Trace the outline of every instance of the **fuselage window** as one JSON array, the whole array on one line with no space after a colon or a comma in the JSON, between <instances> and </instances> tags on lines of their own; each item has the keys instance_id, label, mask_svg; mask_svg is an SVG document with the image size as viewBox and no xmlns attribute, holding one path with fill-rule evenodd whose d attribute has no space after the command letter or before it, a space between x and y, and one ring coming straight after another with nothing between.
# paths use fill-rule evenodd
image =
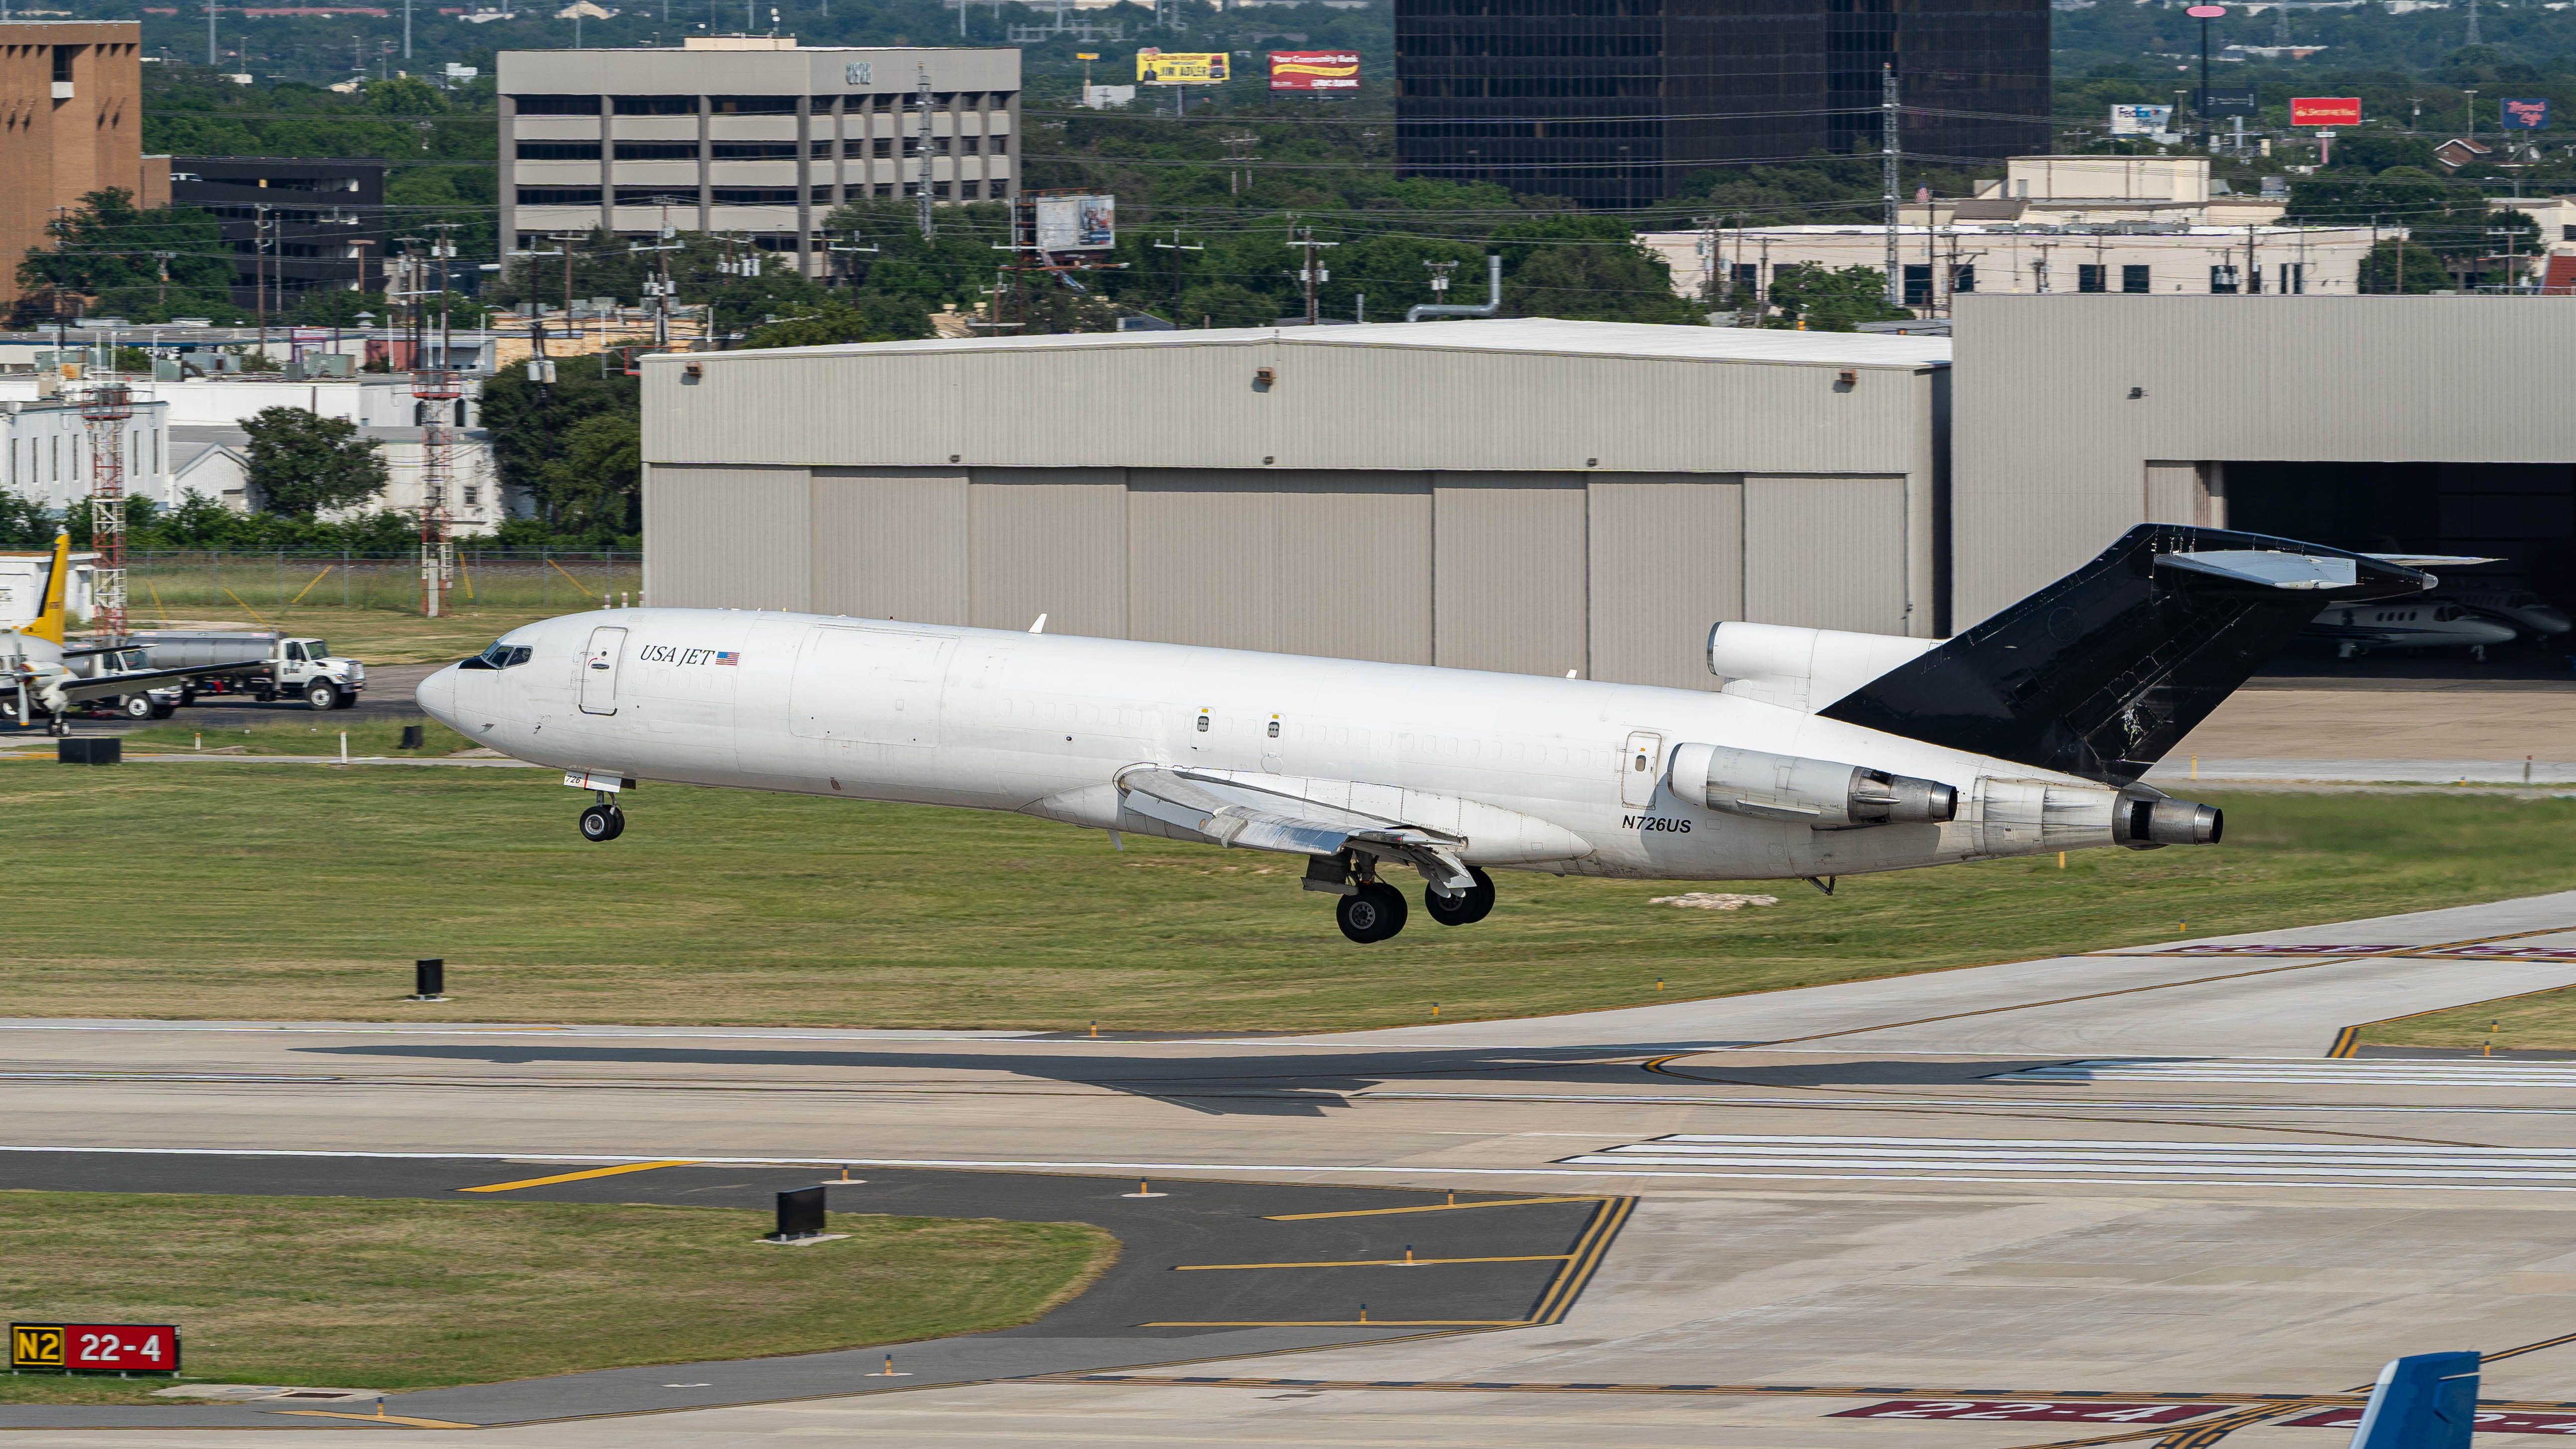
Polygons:
<instances>
[{"instance_id":1,"label":"fuselage window","mask_svg":"<svg viewBox=\"0 0 2576 1449\"><path fill-rule=\"evenodd\" d=\"M1208 715L1202 714L1197 717L1196 728L1198 732L1208 732L1210 728L1210 719Z\"/></svg>"},{"instance_id":2,"label":"fuselage window","mask_svg":"<svg viewBox=\"0 0 2576 1449\"><path fill-rule=\"evenodd\" d=\"M1270 738L1279 738L1281 731L1280 722L1275 719L1268 724L1267 733Z\"/></svg>"}]
</instances>

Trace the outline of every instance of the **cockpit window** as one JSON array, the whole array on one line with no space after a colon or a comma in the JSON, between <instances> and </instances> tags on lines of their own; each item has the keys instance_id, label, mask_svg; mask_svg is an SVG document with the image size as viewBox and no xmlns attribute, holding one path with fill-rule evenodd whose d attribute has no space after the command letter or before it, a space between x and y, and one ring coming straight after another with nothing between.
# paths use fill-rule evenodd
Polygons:
<instances>
[{"instance_id":1,"label":"cockpit window","mask_svg":"<svg viewBox=\"0 0 2576 1449\"><path fill-rule=\"evenodd\" d=\"M460 667L470 669L503 669L513 664L526 662L530 653L528 646L513 646L497 641L480 654L460 662Z\"/></svg>"},{"instance_id":2,"label":"cockpit window","mask_svg":"<svg viewBox=\"0 0 2576 1449\"><path fill-rule=\"evenodd\" d=\"M513 667L528 663L533 655L531 646L512 646L505 667Z\"/></svg>"}]
</instances>

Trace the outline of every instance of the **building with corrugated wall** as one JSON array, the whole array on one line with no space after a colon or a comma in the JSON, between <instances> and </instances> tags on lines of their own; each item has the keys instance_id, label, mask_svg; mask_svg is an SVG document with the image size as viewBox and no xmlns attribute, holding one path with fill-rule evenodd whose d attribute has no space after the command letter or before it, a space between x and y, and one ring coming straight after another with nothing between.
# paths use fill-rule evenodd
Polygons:
<instances>
[{"instance_id":1,"label":"building with corrugated wall","mask_svg":"<svg viewBox=\"0 0 2576 1449\"><path fill-rule=\"evenodd\" d=\"M2576 327L2576 298L2537 296L1989 296L1959 297L1954 325L1959 365L1952 521L1955 624L1964 629L2095 555L2125 528L2141 522L2199 523L2276 534L2365 551L2497 556L2462 580L2533 589L2563 606L2576 604L2576 421L2566 338Z\"/></svg>"},{"instance_id":2,"label":"building with corrugated wall","mask_svg":"<svg viewBox=\"0 0 2576 1449\"><path fill-rule=\"evenodd\" d=\"M645 595L654 605L768 608L1022 629L1045 614L1048 631L1707 688L1706 631L1733 618L1929 637L1940 629L1939 531L1947 445L1947 339L1532 320L991 338L650 357L644 361Z\"/></svg>"}]
</instances>

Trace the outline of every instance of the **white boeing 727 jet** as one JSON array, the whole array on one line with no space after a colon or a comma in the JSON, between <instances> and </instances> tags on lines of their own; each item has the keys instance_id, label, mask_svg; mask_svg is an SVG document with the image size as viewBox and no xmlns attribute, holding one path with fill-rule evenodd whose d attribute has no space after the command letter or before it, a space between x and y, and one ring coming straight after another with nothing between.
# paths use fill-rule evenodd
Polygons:
<instances>
[{"instance_id":1,"label":"white boeing 727 jet","mask_svg":"<svg viewBox=\"0 0 2576 1449\"><path fill-rule=\"evenodd\" d=\"M488 650L424 680L418 700L434 718L505 754L567 771L565 783L596 793L580 827L595 842L623 833L619 791L650 780L1018 812L1088 827L1305 856L1304 886L1337 896L1339 926L1355 942L1394 936L1409 913L1388 872L1417 871L1436 922L1468 925L1493 908L1492 869L1662 879L1804 878L1828 890L1839 875L2089 847L2214 843L2220 813L2136 783L2146 769L2328 604L2415 593L2433 585L2425 573L2368 556L2249 534L2148 524L2066 578L1948 641L1725 622L1709 638L1719 693L1190 646L756 611L648 608L569 615L513 630Z\"/></svg>"}]
</instances>

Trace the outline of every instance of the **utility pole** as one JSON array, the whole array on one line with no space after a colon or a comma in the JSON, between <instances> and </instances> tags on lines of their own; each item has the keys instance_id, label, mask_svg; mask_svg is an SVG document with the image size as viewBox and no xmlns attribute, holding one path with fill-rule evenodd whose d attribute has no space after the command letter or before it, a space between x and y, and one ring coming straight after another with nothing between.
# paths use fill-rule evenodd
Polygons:
<instances>
[{"instance_id":1,"label":"utility pole","mask_svg":"<svg viewBox=\"0 0 2576 1449\"><path fill-rule=\"evenodd\" d=\"M1883 202L1885 225L1886 300L1891 307L1903 306L1903 290L1899 252L1899 89L1892 63L1882 65L1882 112Z\"/></svg>"},{"instance_id":2,"label":"utility pole","mask_svg":"<svg viewBox=\"0 0 2576 1449\"><path fill-rule=\"evenodd\" d=\"M206 8L207 22L207 64L211 68L218 64L217 19L217 6L214 0L207 0Z\"/></svg>"},{"instance_id":3,"label":"utility pole","mask_svg":"<svg viewBox=\"0 0 2576 1449\"><path fill-rule=\"evenodd\" d=\"M2411 115L2408 135L2416 135L2419 129L2422 104L2422 97L2418 96L2409 97L2411 108Z\"/></svg>"},{"instance_id":4,"label":"utility pole","mask_svg":"<svg viewBox=\"0 0 2576 1449\"><path fill-rule=\"evenodd\" d=\"M1228 165L1230 194L1238 195L1250 186L1249 162L1259 159L1252 154L1252 148L1258 145L1259 139L1256 135L1241 134L1222 138L1219 142L1227 148L1225 160Z\"/></svg>"},{"instance_id":5,"label":"utility pole","mask_svg":"<svg viewBox=\"0 0 2576 1449\"><path fill-rule=\"evenodd\" d=\"M673 292L668 269L668 254L682 248L676 240L676 229L669 224L665 207L655 246L629 244L630 253L653 253L656 275L644 282L644 291L653 314L654 328L653 342L656 353L667 350L669 339L669 322ZM834 251L858 249L833 247Z\"/></svg>"},{"instance_id":6,"label":"utility pole","mask_svg":"<svg viewBox=\"0 0 2576 1449\"><path fill-rule=\"evenodd\" d=\"M924 65L918 68L916 96L918 124L917 230L924 240L935 240L936 232L933 211L932 122L932 99L931 80Z\"/></svg>"},{"instance_id":7,"label":"utility pole","mask_svg":"<svg viewBox=\"0 0 2576 1449\"><path fill-rule=\"evenodd\" d=\"M1319 325L1318 287L1321 282L1329 280L1329 271L1318 271L1316 251L1340 244L1319 242L1313 240L1311 227L1300 227L1296 236L1286 244L1302 248L1304 260L1301 275L1304 303L1304 319L1307 326Z\"/></svg>"},{"instance_id":8,"label":"utility pole","mask_svg":"<svg viewBox=\"0 0 2576 1449\"><path fill-rule=\"evenodd\" d=\"M152 254L156 261L157 273L157 304L166 308L169 277L168 262L175 257L176 253L165 251L157 251Z\"/></svg>"},{"instance_id":9,"label":"utility pole","mask_svg":"<svg viewBox=\"0 0 2576 1449\"><path fill-rule=\"evenodd\" d=\"M407 63L413 58L412 10L412 0L404 0L402 54Z\"/></svg>"},{"instance_id":10,"label":"utility pole","mask_svg":"<svg viewBox=\"0 0 2576 1449\"><path fill-rule=\"evenodd\" d=\"M2467 0L2464 46L2476 46L2482 44L2478 0Z\"/></svg>"},{"instance_id":11,"label":"utility pole","mask_svg":"<svg viewBox=\"0 0 2576 1449\"><path fill-rule=\"evenodd\" d=\"M264 359L266 355L267 332L266 309L267 294L265 261L268 227L267 214L270 208L264 203L254 205L255 309L257 313L259 336L259 349Z\"/></svg>"}]
</instances>

